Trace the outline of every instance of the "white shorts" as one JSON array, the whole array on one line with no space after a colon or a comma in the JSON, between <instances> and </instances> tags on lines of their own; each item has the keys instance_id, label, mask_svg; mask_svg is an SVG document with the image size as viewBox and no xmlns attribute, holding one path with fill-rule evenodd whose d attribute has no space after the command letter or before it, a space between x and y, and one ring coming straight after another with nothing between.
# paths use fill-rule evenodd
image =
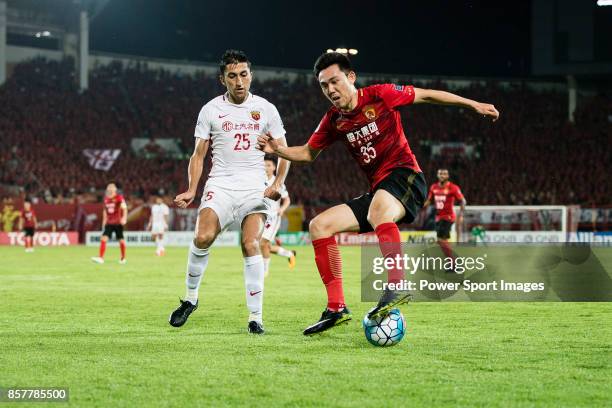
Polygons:
<instances>
[{"instance_id":1,"label":"white shorts","mask_svg":"<svg viewBox=\"0 0 612 408\"><path fill-rule=\"evenodd\" d=\"M264 189L248 190L231 190L225 189L216 185L210 185L207 183L204 189L202 200L198 213L205 208L211 208L216 214L219 219L221 230L222 232L234 222L241 223L247 215L257 213L263 213L268 218L272 215L271 201L263 197Z\"/></svg>"},{"instance_id":2,"label":"white shorts","mask_svg":"<svg viewBox=\"0 0 612 408\"><path fill-rule=\"evenodd\" d=\"M166 223L153 223L151 229L151 233L154 234L162 234L166 232L167 226L164 224Z\"/></svg>"},{"instance_id":3,"label":"white shorts","mask_svg":"<svg viewBox=\"0 0 612 408\"><path fill-rule=\"evenodd\" d=\"M266 221L263 234L262 233L262 238L272 243L277 234L281 224L281 217L278 216L278 212L269 217Z\"/></svg>"}]
</instances>

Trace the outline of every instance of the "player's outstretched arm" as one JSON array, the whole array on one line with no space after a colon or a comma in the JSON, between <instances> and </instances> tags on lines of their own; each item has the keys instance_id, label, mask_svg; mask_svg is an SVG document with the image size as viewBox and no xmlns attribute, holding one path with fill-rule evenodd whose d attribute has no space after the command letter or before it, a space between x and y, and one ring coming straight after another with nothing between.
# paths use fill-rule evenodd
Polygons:
<instances>
[{"instance_id":1,"label":"player's outstretched arm","mask_svg":"<svg viewBox=\"0 0 612 408\"><path fill-rule=\"evenodd\" d=\"M271 198L269 199L277 200L281 198L280 192L284 183L289 170L290 165L290 161L279 157L275 180L272 185L266 188L264 192L264 197ZM286 147L287 145L285 137L274 139L276 144L281 147Z\"/></svg>"},{"instance_id":2,"label":"player's outstretched arm","mask_svg":"<svg viewBox=\"0 0 612 408\"><path fill-rule=\"evenodd\" d=\"M460 214L463 215L465 211L465 208L467 204L467 202L465 198L463 198L460 203Z\"/></svg>"},{"instance_id":3,"label":"player's outstretched arm","mask_svg":"<svg viewBox=\"0 0 612 408\"><path fill-rule=\"evenodd\" d=\"M274 183L279 190L283 184L284 184L290 167L290 161L286 160L287 159L280 158L278 162L277 171L276 177ZM283 137L275 140L278 146L286 148L287 144L285 137Z\"/></svg>"},{"instance_id":4,"label":"player's outstretched arm","mask_svg":"<svg viewBox=\"0 0 612 408\"><path fill-rule=\"evenodd\" d=\"M278 211L278 214L282 216L290 205L291 204L291 200L289 196L286 197L281 199L281 205Z\"/></svg>"},{"instance_id":5,"label":"player's outstretched arm","mask_svg":"<svg viewBox=\"0 0 612 408\"><path fill-rule=\"evenodd\" d=\"M175 197L174 201L179 208L185 208L189 206L194 199L197 191L197 187L202 174L204 161L209 145L209 140L205 140L200 138L196 138L196 144L192 155L189 162L188 171L188 176L189 184L188 191L178 195Z\"/></svg>"},{"instance_id":6,"label":"player's outstretched arm","mask_svg":"<svg viewBox=\"0 0 612 408\"><path fill-rule=\"evenodd\" d=\"M462 97L449 92L436 90L418 88L414 88L415 94L414 104L424 103L459 106L471 109L485 117L491 117L494 122L499 118L499 111L491 104L483 103Z\"/></svg>"},{"instance_id":7,"label":"player's outstretched arm","mask_svg":"<svg viewBox=\"0 0 612 408\"><path fill-rule=\"evenodd\" d=\"M282 146L277 140L273 139L269 133L258 137L258 144L257 148L267 153L274 154L281 158L294 162L302 162L306 163L314 161L320 152L320 150L314 149L307 144L299 146Z\"/></svg>"}]
</instances>

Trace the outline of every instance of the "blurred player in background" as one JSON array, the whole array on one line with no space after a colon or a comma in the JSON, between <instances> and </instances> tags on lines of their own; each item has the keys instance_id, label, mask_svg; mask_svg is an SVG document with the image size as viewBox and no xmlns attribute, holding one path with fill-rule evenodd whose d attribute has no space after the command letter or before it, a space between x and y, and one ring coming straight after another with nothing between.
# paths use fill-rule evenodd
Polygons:
<instances>
[{"instance_id":1,"label":"blurred player in background","mask_svg":"<svg viewBox=\"0 0 612 408\"><path fill-rule=\"evenodd\" d=\"M34 240L33 240L36 228L37 228L37 218L30 201L24 201L23 209L20 214L19 225L19 230L24 231L25 252L34 252Z\"/></svg>"},{"instance_id":2,"label":"blurred player in background","mask_svg":"<svg viewBox=\"0 0 612 408\"><path fill-rule=\"evenodd\" d=\"M189 184L188 191L177 196L175 202L179 208L186 208L194 199L203 168L204 159L211 143L212 145L212 168L205 186L202 200L199 208L195 236L188 254L185 300L180 300L180 305L170 316L169 323L176 328L182 326L198 305L198 293L200 284L208 263L209 249L218 235L234 222L240 223L242 233L241 244L244 261L244 272L247 308L249 312L247 331L254 334L263 334L264 265L260 249L260 242L264 224L272 209L270 199L278 200L290 164L282 159L279 163L277 176L272 185L266 187L266 175L264 163L264 153L257 149L257 137L267 131L279 145L286 146L284 127L276 107L264 99L249 93L252 77L249 60L242 51L227 50L222 57L220 64L220 82L228 89L226 93L211 100L200 110L195 130L195 148L188 166Z\"/></svg>"},{"instance_id":3,"label":"blurred player in background","mask_svg":"<svg viewBox=\"0 0 612 408\"><path fill-rule=\"evenodd\" d=\"M119 243L121 256L119 262L121 264L126 264L126 245L123 233L125 224L127 223L127 205L123 196L117 193L117 188L114 183L110 183L107 187L104 199L104 206L102 214L102 224L103 232L101 238L98 257L92 257L91 260L96 263L103 264L107 242L114 234Z\"/></svg>"},{"instance_id":4,"label":"blurred player in background","mask_svg":"<svg viewBox=\"0 0 612 408\"><path fill-rule=\"evenodd\" d=\"M310 222L310 233L315 253L315 261L328 295L328 303L318 322L305 329L304 335L319 333L351 319L351 314L345 303L342 282L341 258L334 235L341 232L376 232L383 256L390 257L401 256L401 238L396 223L413 221L426 199L427 189L425 179L405 137L398 108L415 103L428 103L466 107L485 117L498 118L499 114L493 105L473 101L447 92L417 88L407 85L381 84L358 89L355 86L356 74L347 55L331 52L321 55L315 63L314 72L323 93L332 105L307 143L301 146L282 147L266 134L258 139L259 148L291 161L313 162L321 151L337 141L342 141L368 178L371 187L368 193L320 213ZM411 296L406 292L387 289L383 293L377 305L368 314L369 318L385 316L395 307L410 300ZM403 269L391 269L388 278L389 283L397 283L404 279Z\"/></svg>"},{"instance_id":5,"label":"blurred player in background","mask_svg":"<svg viewBox=\"0 0 612 408\"><path fill-rule=\"evenodd\" d=\"M438 182L431 185L428 195L423 207L425 208L434 202L435 206L435 226L438 244L447 258L455 259L449 242L451 229L453 224L457 220L458 225L462 225L466 201L459 186L453 183L449 179L449 173L447 169L442 168L437 171ZM454 209L455 200L459 201L460 209L459 215L457 218Z\"/></svg>"},{"instance_id":6,"label":"blurred player in background","mask_svg":"<svg viewBox=\"0 0 612 408\"><path fill-rule=\"evenodd\" d=\"M261 241L261 249L264 265L264 276L267 277L269 273L270 255L272 253L287 258L291 270L295 267L296 261L295 256L297 252L288 250L276 244L275 238L280 226L284 213L289 206L291 202L288 192L284 184L280 188L280 201L272 201L272 214L266 221ZM276 175L276 161L271 157L265 157L265 168L267 179L266 186L271 186L274 182ZM274 240L275 244L271 244Z\"/></svg>"},{"instance_id":7,"label":"blurred player in background","mask_svg":"<svg viewBox=\"0 0 612 408\"><path fill-rule=\"evenodd\" d=\"M165 249L163 243L164 234L168 228L169 208L159 196L155 198L155 203L151 207L151 214L147 228L152 233L152 237L156 244L156 256L162 256L165 254Z\"/></svg>"}]
</instances>

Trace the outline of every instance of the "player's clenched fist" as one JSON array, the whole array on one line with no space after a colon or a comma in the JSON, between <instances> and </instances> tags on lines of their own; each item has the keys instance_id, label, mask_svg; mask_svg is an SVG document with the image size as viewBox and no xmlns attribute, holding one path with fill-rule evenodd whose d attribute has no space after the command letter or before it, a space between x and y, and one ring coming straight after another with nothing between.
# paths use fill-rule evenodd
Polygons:
<instances>
[{"instance_id":1,"label":"player's clenched fist","mask_svg":"<svg viewBox=\"0 0 612 408\"><path fill-rule=\"evenodd\" d=\"M278 146L277 142L272 137L270 132L260 135L257 139L257 148L262 151L266 153L273 153L277 150Z\"/></svg>"},{"instance_id":2,"label":"player's clenched fist","mask_svg":"<svg viewBox=\"0 0 612 408\"><path fill-rule=\"evenodd\" d=\"M174 200L175 204L180 208L187 208L193 201L195 197L195 193L193 192L188 191L188 192L183 193L176 196Z\"/></svg>"},{"instance_id":3,"label":"player's clenched fist","mask_svg":"<svg viewBox=\"0 0 612 408\"><path fill-rule=\"evenodd\" d=\"M476 112L485 116L486 117L487 116L492 117L492 120L495 121L499 118L499 113L497 109L492 104L480 103L476 103L473 107Z\"/></svg>"}]
</instances>

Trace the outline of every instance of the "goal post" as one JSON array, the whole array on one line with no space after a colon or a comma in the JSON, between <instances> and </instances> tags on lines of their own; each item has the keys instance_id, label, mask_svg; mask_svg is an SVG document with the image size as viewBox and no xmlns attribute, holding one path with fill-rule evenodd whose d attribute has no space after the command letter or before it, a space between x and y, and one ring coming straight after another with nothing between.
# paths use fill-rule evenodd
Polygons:
<instances>
[{"instance_id":1,"label":"goal post","mask_svg":"<svg viewBox=\"0 0 612 408\"><path fill-rule=\"evenodd\" d=\"M566 242L571 231L575 229L571 225L571 214L570 207L558 205L544 206L499 206L466 206L463 219L455 225L455 231L458 242L467 242L477 240L488 242L513 243ZM459 207L455 207L456 214L459 214Z\"/></svg>"}]
</instances>

